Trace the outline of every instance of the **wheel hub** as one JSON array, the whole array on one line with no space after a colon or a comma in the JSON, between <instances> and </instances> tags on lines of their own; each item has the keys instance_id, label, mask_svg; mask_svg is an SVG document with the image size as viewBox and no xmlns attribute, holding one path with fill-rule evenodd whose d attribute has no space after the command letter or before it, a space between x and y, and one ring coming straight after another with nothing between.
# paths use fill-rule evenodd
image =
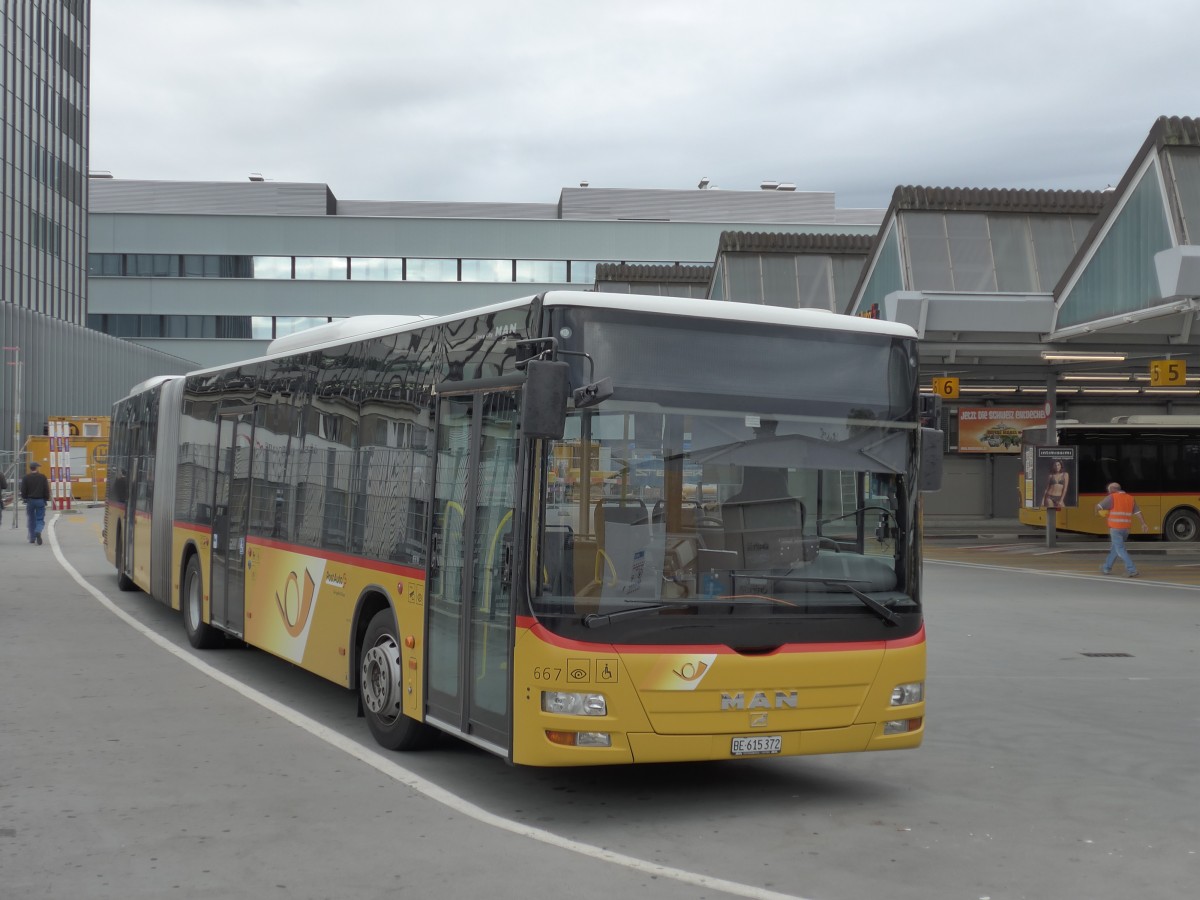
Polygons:
<instances>
[{"instance_id":1,"label":"wheel hub","mask_svg":"<svg viewBox=\"0 0 1200 900\"><path fill-rule=\"evenodd\" d=\"M399 715L401 710L401 662L399 648L394 640L387 638L372 646L364 655L361 674L361 689L364 705L372 714L387 718Z\"/></svg>"}]
</instances>

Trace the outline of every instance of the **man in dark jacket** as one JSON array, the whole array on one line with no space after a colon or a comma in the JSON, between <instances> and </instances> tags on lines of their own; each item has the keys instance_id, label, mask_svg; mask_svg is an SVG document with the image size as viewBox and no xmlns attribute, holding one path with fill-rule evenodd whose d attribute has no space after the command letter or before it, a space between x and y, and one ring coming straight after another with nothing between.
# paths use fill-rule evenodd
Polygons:
<instances>
[{"instance_id":1,"label":"man in dark jacket","mask_svg":"<svg viewBox=\"0 0 1200 900\"><path fill-rule=\"evenodd\" d=\"M29 463L30 472L22 478L19 488L21 497L26 505L28 537L30 543L42 544L41 533L43 529L46 504L50 499L50 487L48 479L39 470L40 464L35 461Z\"/></svg>"},{"instance_id":2,"label":"man in dark jacket","mask_svg":"<svg viewBox=\"0 0 1200 900\"><path fill-rule=\"evenodd\" d=\"M4 504L3 492L8 488L7 480L3 472L0 470L0 521L2 521L3 516L2 516Z\"/></svg>"}]
</instances>

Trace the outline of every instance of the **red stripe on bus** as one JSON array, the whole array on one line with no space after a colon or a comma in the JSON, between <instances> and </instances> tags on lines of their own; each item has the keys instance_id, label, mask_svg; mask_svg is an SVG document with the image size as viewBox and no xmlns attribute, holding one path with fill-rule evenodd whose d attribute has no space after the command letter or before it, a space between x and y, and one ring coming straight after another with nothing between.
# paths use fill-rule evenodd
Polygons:
<instances>
[{"instance_id":1,"label":"red stripe on bus","mask_svg":"<svg viewBox=\"0 0 1200 900\"><path fill-rule=\"evenodd\" d=\"M536 637L545 643L565 649L582 651L593 650L600 646L613 648L614 653L647 653L664 654L697 653L734 654L738 652L723 644L637 645L628 645L580 642L555 635L531 617L519 616L516 623L518 627L528 630ZM786 643L771 653L759 655L766 657L786 653L838 652L899 649L925 643L925 627L923 623L918 632L912 635L894 640L844 642L830 642L807 644Z\"/></svg>"}]
</instances>

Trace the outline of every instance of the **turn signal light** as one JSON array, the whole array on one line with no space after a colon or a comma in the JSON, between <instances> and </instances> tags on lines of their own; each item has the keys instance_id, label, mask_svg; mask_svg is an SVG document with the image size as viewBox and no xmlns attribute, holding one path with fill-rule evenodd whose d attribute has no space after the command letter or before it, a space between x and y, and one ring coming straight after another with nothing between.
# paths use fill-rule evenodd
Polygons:
<instances>
[{"instance_id":1,"label":"turn signal light","mask_svg":"<svg viewBox=\"0 0 1200 900\"><path fill-rule=\"evenodd\" d=\"M547 730L545 733L548 740L555 744L563 746L594 747L612 747L611 734L599 732L568 732Z\"/></svg>"}]
</instances>

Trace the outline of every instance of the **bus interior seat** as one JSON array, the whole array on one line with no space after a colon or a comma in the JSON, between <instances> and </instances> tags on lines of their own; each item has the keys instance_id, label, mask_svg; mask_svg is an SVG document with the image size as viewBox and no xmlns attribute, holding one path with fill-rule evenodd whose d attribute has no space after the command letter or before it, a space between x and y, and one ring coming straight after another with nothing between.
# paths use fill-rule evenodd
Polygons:
<instances>
[{"instance_id":1,"label":"bus interior seat","mask_svg":"<svg viewBox=\"0 0 1200 900\"><path fill-rule=\"evenodd\" d=\"M596 503L593 513L593 522L594 532L599 543L603 547L606 522L611 522L615 524L635 525L650 524L649 511L644 501L637 499L619 499L605 498Z\"/></svg>"},{"instance_id":2,"label":"bus interior seat","mask_svg":"<svg viewBox=\"0 0 1200 900\"><path fill-rule=\"evenodd\" d=\"M677 531L681 533L695 533L700 527L703 516L703 511L698 501L690 500L683 500L679 510L678 527ZM652 512L651 521L656 524L665 524L667 519L666 510L666 504L664 500L660 499L655 502Z\"/></svg>"},{"instance_id":3,"label":"bus interior seat","mask_svg":"<svg viewBox=\"0 0 1200 900\"><path fill-rule=\"evenodd\" d=\"M788 494L786 471L778 469L747 467L744 471L742 489L721 504L722 519L725 541L724 549L736 553L736 568L763 568L784 565L797 558L796 552L806 521L806 510L802 501Z\"/></svg>"}]
</instances>

